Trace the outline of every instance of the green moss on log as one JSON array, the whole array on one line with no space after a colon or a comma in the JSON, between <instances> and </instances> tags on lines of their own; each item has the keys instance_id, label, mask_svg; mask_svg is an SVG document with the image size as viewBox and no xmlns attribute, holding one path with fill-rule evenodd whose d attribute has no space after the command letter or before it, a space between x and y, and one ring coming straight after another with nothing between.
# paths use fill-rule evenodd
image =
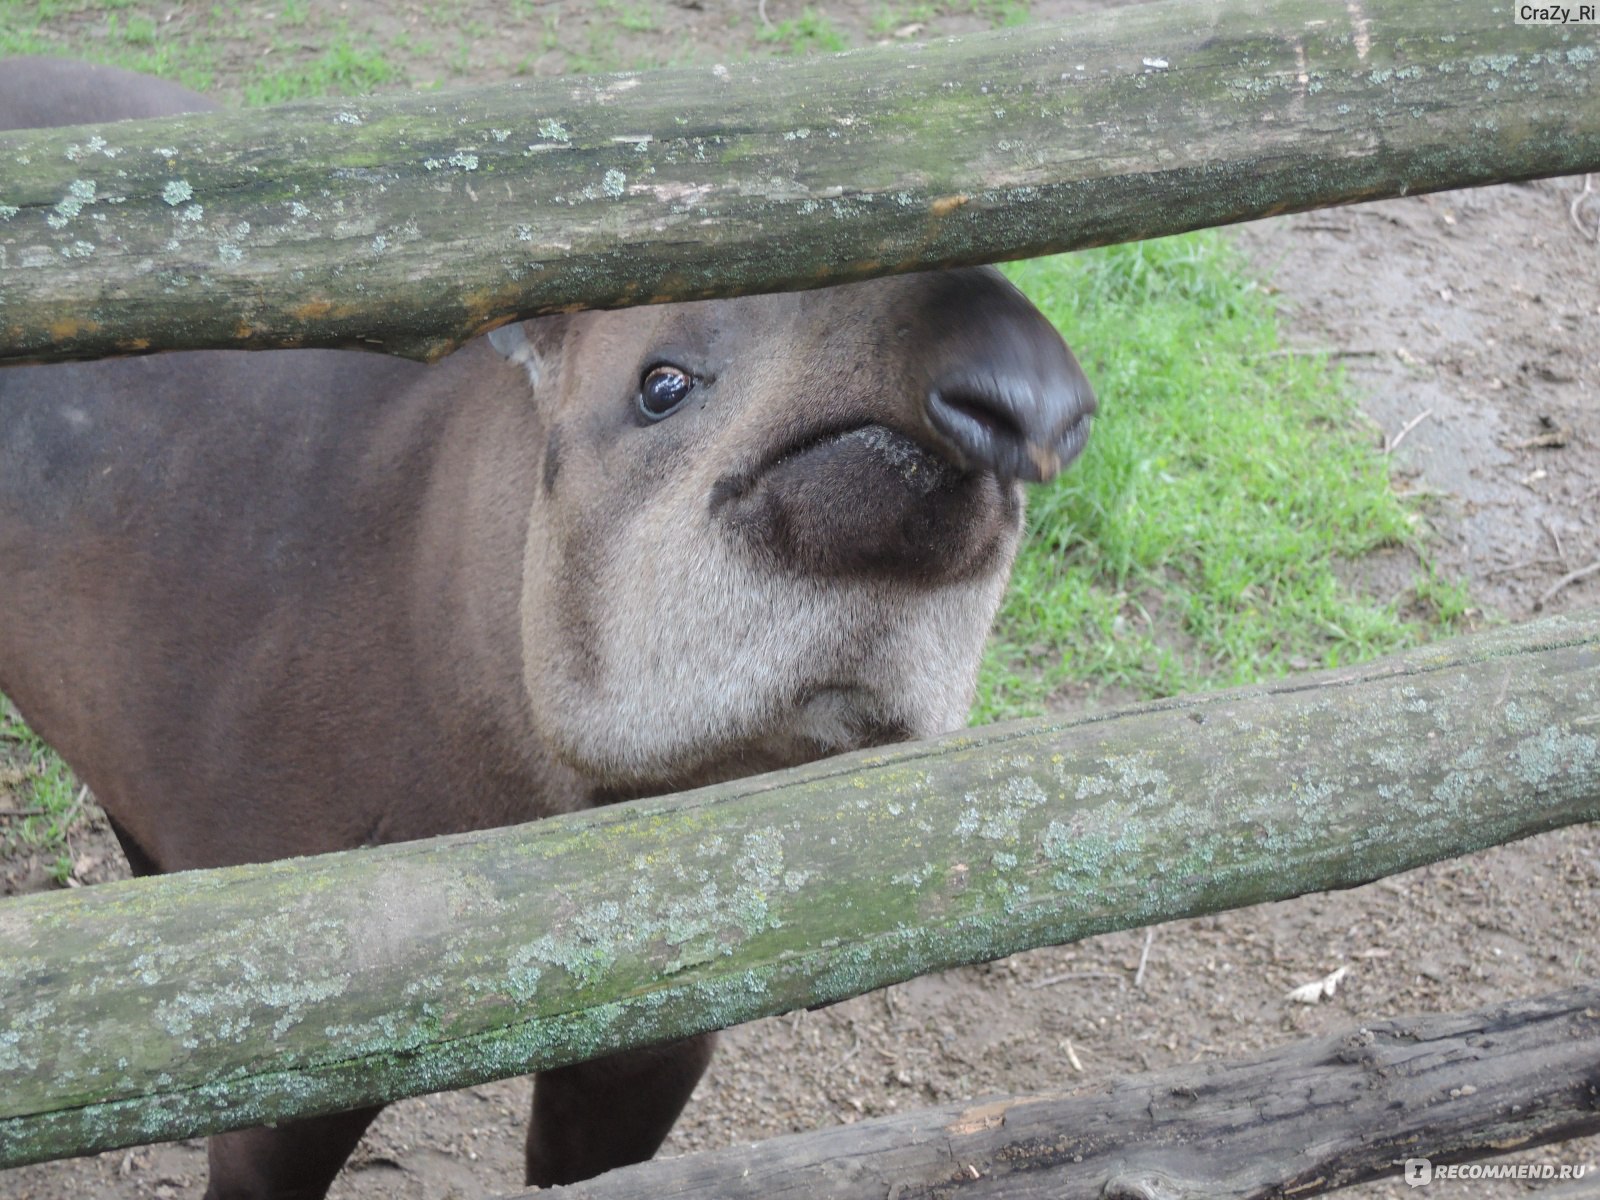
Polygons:
<instances>
[{"instance_id":1,"label":"green moss on log","mask_svg":"<svg viewBox=\"0 0 1600 1200\"><path fill-rule=\"evenodd\" d=\"M1573 822L1600 819L1600 612L1462 638L1365 666L1245 690L1172 700L1080 722L1022 722L844 758L759 778L503 830L310 859L133 881L0 903L0 1166L280 1120L508 1076L857 994L923 973L1115 929L1346 886Z\"/></svg>"},{"instance_id":2,"label":"green moss on log","mask_svg":"<svg viewBox=\"0 0 1600 1200\"><path fill-rule=\"evenodd\" d=\"M271 110L0 136L0 362L91 357L159 348L353 346L431 359L513 315L821 286L897 271L1027 256L1386 196L1600 169L1596 26L1516 26L1506 7L1435 0L1373 0L1333 10L1319 0L1175 2L1086 15L1067 26L1042 26L815 59L537 81L444 93L302 103Z\"/></svg>"}]
</instances>

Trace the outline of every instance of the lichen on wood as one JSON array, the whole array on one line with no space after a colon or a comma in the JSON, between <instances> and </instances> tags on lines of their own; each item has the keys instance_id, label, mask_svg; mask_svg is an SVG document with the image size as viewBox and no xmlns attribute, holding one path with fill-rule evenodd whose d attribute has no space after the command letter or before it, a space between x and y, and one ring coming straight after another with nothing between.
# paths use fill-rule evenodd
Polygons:
<instances>
[{"instance_id":1,"label":"lichen on wood","mask_svg":"<svg viewBox=\"0 0 1600 1200\"><path fill-rule=\"evenodd\" d=\"M1600 168L1597 27L1514 25L1506 7L1437 0L1374 0L1334 7L1317 0L1176 0L1083 16L1072 22L811 59L534 81L440 93L307 102L260 111L0 135L0 363L90 357L166 348L348 346L434 359L476 333L520 315L822 286L899 271L1030 256L1361 200Z\"/></svg>"},{"instance_id":2,"label":"lichen on wood","mask_svg":"<svg viewBox=\"0 0 1600 1200\"><path fill-rule=\"evenodd\" d=\"M509 1076L854 995L927 972L1102 932L1366 882L1414 866L1600 816L1600 612L1487 632L1356 667L1243 690L1169 700L1083 720L1023 722L857 754L765 776L511 828L300 860L138 880L0 903L0 1166L277 1121Z\"/></svg>"},{"instance_id":3,"label":"lichen on wood","mask_svg":"<svg viewBox=\"0 0 1600 1200\"><path fill-rule=\"evenodd\" d=\"M1405 1162L1424 1156L1434 1165L1479 1159L1600 1131L1600 1087L1592 1065L1600 1059L1600 986L1591 985L1469 1012L1385 1020L1241 1060L1217 1060L1050 1093L986 1098L622 1168L589 1181L537 1193L548 1200L764 1200L777 1196L826 1196L831 1200L880 1200L884 1196L1004 1197L1008 1200L1232 1200L1315 1196L1365 1180L1406 1180Z\"/></svg>"}]
</instances>

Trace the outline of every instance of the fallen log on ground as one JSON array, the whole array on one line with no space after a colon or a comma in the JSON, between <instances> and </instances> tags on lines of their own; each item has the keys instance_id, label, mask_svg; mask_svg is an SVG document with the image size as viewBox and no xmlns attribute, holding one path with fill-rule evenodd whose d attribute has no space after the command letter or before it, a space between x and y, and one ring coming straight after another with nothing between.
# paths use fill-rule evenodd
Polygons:
<instances>
[{"instance_id":1,"label":"fallen log on ground","mask_svg":"<svg viewBox=\"0 0 1600 1200\"><path fill-rule=\"evenodd\" d=\"M1469 1161L1600 1131L1600 984L1463 1013L1389 1020L1282 1048L1252 1059L1208 1063L1119 1079L1067 1093L997 1098L936 1108L624 1168L581 1184L536 1193L555 1200L776 1200L787 1197L870 1200L940 1197L944 1200L1255 1200L1311 1196L1371 1179L1401 1179L1407 1161L1426 1157L1433 1165Z\"/></svg>"}]
</instances>

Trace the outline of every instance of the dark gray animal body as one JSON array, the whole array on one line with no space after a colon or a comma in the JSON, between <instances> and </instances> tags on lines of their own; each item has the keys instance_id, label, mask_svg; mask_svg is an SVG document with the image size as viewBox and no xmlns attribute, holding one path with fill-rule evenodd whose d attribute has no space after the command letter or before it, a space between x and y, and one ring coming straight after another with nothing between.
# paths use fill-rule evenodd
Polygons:
<instances>
[{"instance_id":1,"label":"dark gray animal body","mask_svg":"<svg viewBox=\"0 0 1600 1200\"><path fill-rule=\"evenodd\" d=\"M980 651L1020 536L1020 480L1047 476L1081 449L1094 401L1061 338L996 272L963 269L806 293L549 318L495 331L431 368L354 352L202 352L0 371L0 687L95 791L138 873L264 860L485 827L771 769L858 747L944 732L964 722ZM675 1119L711 1052L704 1038L541 1074L528 1143L529 1182L565 1182L650 1156ZM376 1109L212 1138L210 1196L321 1196ZM113 70L25 59L0 65L0 128L156 115L209 106L186 90Z\"/></svg>"}]
</instances>

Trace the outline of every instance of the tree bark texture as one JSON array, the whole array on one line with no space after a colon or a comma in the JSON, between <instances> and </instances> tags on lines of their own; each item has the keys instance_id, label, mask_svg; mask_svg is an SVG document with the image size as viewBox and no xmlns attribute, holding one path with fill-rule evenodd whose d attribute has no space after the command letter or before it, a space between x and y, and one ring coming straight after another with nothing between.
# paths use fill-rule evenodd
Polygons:
<instances>
[{"instance_id":1,"label":"tree bark texture","mask_svg":"<svg viewBox=\"0 0 1600 1200\"><path fill-rule=\"evenodd\" d=\"M779 773L499 830L306 859L121 882L0 903L0 1166L282 1120L481 1082L860 994L923 973L1101 933L1360 883L1567 824L1600 819L1600 610L1477 634L1365 665L1243 690L1184 697L1081 720L1023 722L851 755Z\"/></svg>"},{"instance_id":2,"label":"tree bark texture","mask_svg":"<svg viewBox=\"0 0 1600 1200\"><path fill-rule=\"evenodd\" d=\"M521 315L823 286L900 271L1044 254L1348 202L1600 168L1600 27L1513 25L1509 6L1433 0L1174 1L1043 26L816 59L533 81L444 93L293 104L280 109L0 135L0 362L93 357L163 348L357 346L432 360L484 329Z\"/></svg>"},{"instance_id":3,"label":"tree bark texture","mask_svg":"<svg viewBox=\"0 0 1600 1200\"><path fill-rule=\"evenodd\" d=\"M1600 1131L1600 986L1593 985L1471 1012L1393 1020L1299 1043L1247 1060L1209 1062L1053 1094L1005 1097L935 1108L625 1168L581 1184L537 1193L552 1200L884 1200L1263 1200L1314 1195L1371 1179L1400 1179L1407 1160L1423 1157L1435 1164L1469 1161Z\"/></svg>"}]
</instances>

